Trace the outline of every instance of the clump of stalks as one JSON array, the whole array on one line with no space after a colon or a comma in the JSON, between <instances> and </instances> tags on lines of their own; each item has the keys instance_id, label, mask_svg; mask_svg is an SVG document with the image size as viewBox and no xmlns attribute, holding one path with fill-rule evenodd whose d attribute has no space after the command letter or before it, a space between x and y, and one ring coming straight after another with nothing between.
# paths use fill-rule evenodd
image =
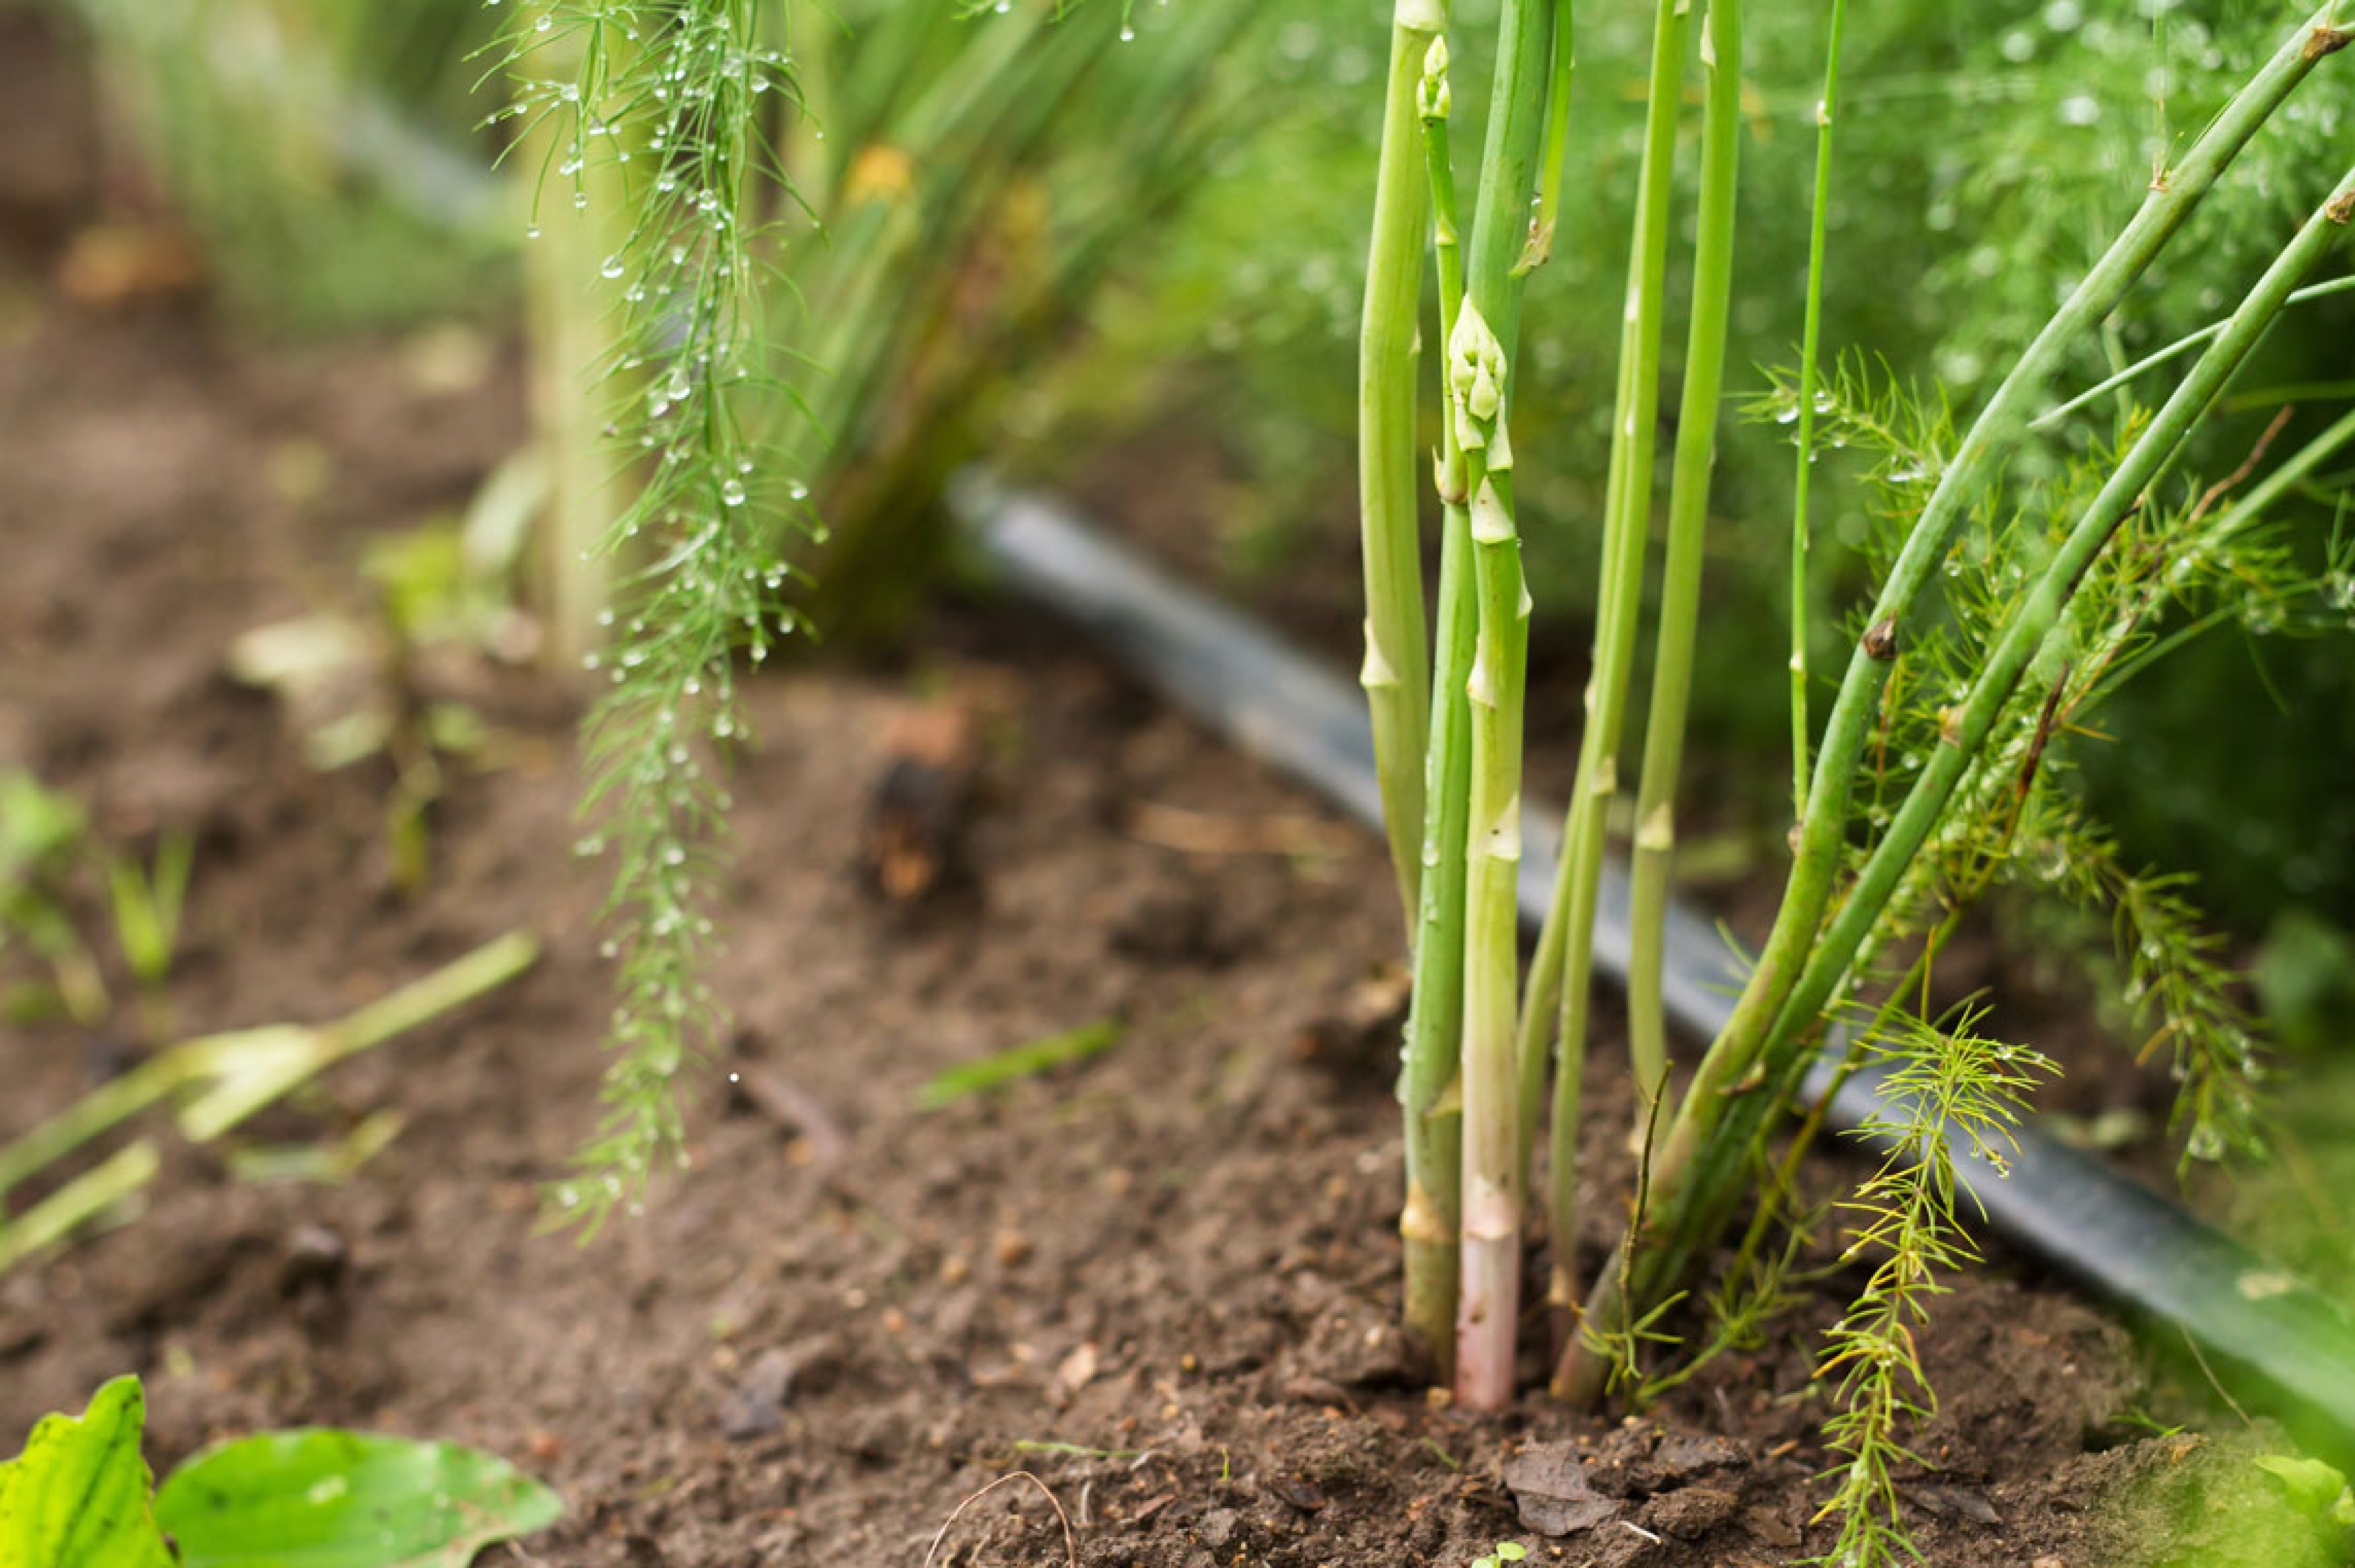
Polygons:
<instances>
[{"instance_id":1,"label":"clump of stalks","mask_svg":"<svg viewBox=\"0 0 2355 1568\"><path fill-rule=\"evenodd\" d=\"M1822 294L1844 6L1829 13L1800 367L1766 401L1798 434L1800 497L1791 533L1794 864L1776 917L1725 1028L1675 1092L1661 1001L1662 936L1736 256L1742 19L1737 0L1658 3L1625 302L1583 737L1553 903L1520 992L1513 924L1529 602L1519 572L1515 453L1548 451L1512 397L1521 279L1558 244L1561 132L1571 111L1571 5L1507 0L1468 246L1458 240L1444 5L1400 0L1394 20L1361 351L1360 472L1368 609L1365 673L1415 977L1401 1087L1406 1123L1405 1318L1469 1406L1495 1409L1513 1397L1524 1174L1550 1071L1550 1209L1559 1394L1590 1400L1640 1362L1753 1184L1831 1020L1846 1018L1841 1070L1888 1063L1890 1160L1862 1190L1852 1252L1881 1260L1826 1353L1844 1562L1885 1563L1904 1548L1890 1468L1927 1393L1912 1344L1939 1274L1971 1259L1957 1227L1950 1132L1996 1157L2044 1064L1931 1004L1936 957L1966 910L1993 885L2024 882L2113 916L2133 1001L2183 1084L2186 1149L2200 1157L2253 1139L2256 1058L2232 979L2175 883L2129 870L2067 785L2066 744L2107 692L2169 645L2168 611L2239 591L2274 603L2313 588L2240 489L2267 455L2211 486L2177 476L2190 437L2355 212L2355 171L2328 190L2226 321L2196 337L2199 355L2170 396L2038 482L2009 477L2044 400L2243 148L2350 32L2332 5L2309 15L2172 164L1958 438L1937 406L1821 351ZM1704 75L1686 334L1634 835L1630 1037L1642 1158L1629 1225L1583 1290L1577 1255L1579 1084L1590 1032L1596 922L1644 611L1683 86L1694 54ZM1881 586L1849 622L1852 650L1820 730L1809 716L1806 473L1824 444L1871 452L1882 518L1869 556ZM1439 344L1441 545L1435 635L1424 641L1412 408L1417 338ZM1436 335L1415 322L1426 249L1437 260Z\"/></svg>"}]
</instances>

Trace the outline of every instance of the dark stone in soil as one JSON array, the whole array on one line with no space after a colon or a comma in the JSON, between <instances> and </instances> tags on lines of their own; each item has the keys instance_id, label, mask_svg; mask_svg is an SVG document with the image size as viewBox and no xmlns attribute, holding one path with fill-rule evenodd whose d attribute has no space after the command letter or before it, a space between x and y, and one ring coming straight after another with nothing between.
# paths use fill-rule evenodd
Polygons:
<instances>
[{"instance_id":1,"label":"dark stone in soil","mask_svg":"<svg viewBox=\"0 0 2355 1568\"><path fill-rule=\"evenodd\" d=\"M1643 1511L1641 1522L1655 1531L1688 1540L1699 1540L1732 1520L1740 1508L1740 1493L1723 1486L1694 1485L1656 1498Z\"/></svg>"},{"instance_id":2,"label":"dark stone in soil","mask_svg":"<svg viewBox=\"0 0 2355 1568\"><path fill-rule=\"evenodd\" d=\"M798 1388L817 1384L831 1368L837 1351L831 1340L821 1338L789 1347L773 1347L759 1353L722 1404L719 1415L720 1433L731 1441L745 1442L777 1434L783 1429L783 1412Z\"/></svg>"},{"instance_id":3,"label":"dark stone in soil","mask_svg":"<svg viewBox=\"0 0 2355 1568\"><path fill-rule=\"evenodd\" d=\"M291 1298L332 1290L344 1280L350 1264L350 1249L342 1234L329 1225L309 1222L297 1227L288 1238L279 1269L278 1285L282 1294Z\"/></svg>"},{"instance_id":4,"label":"dark stone in soil","mask_svg":"<svg viewBox=\"0 0 2355 1568\"><path fill-rule=\"evenodd\" d=\"M1522 1525L1549 1537L1561 1537L1593 1529L1622 1515L1625 1504L1596 1490L1578 1446L1570 1443L1535 1444L1510 1459L1504 1471L1505 1484L1514 1496Z\"/></svg>"}]
</instances>

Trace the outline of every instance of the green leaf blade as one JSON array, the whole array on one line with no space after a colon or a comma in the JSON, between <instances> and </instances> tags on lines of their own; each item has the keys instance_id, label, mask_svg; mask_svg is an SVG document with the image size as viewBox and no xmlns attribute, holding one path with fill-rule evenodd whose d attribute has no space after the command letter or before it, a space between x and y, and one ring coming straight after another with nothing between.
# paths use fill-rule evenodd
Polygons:
<instances>
[{"instance_id":1,"label":"green leaf blade","mask_svg":"<svg viewBox=\"0 0 2355 1568\"><path fill-rule=\"evenodd\" d=\"M1048 1036L943 1070L927 1081L918 1092L916 1101L919 1110L933 1111L971 1097L1000 1089L1058 1066L1085 1059L1112 1048L1123 1036L1124 1025L1119 1019L1105 1019L1066 1032Z\"/></svg>"},{"instance_id":2,"label":"green leaf blade","mask_svg":"<svg viewBox=\"0 0 2355 1568\"><path fill-rule=\"evenodd\" d=\"M454 1444L430 1443L323 1428L261 1435L227 1443L190 1460L168 1478L156 1497L156 1520L178 1543L186 1568L465 1568L484 1546L544 1528L561 1515L562 1503L556 1494L498 1457Z\"/></svg>"},{"instance_id":3,"label":"green leaf blade","mask_svg":"<svg viewBox=\"0 0 2355 1568\"><path fill-rule=\"evenodd\" d=\"M144 1393L135 1377L122 1377L101 1386L80 1418L53 1414L37 1424L20 1455L0 1466L0 1561L14 1568L173 1568L173 1560L148 1507L151 1477L140 1449L144 1421Z\"/></svg>"}]
</instances>

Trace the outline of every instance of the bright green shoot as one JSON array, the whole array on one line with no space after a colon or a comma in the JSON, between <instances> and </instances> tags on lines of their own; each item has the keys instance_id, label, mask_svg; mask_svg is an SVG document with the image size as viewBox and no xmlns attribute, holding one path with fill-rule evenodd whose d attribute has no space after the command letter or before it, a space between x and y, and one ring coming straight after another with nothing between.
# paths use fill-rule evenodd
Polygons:
<instances>
[{"instance_id":1,"label":"bright green shoot","mask_svg":"<svg viewBox=\"0 0 2355 1568\"><path fill-rule=\"evenodd\" d=\"M186 832L169 832L159 841L152 868L144 868L133 856L118 856L109 861L108 878L116 937L126 964L141 985L152 991L161 987L166 980L178 946L180 922L193 860L194 840Z\"/></svg>"}]
</instances>

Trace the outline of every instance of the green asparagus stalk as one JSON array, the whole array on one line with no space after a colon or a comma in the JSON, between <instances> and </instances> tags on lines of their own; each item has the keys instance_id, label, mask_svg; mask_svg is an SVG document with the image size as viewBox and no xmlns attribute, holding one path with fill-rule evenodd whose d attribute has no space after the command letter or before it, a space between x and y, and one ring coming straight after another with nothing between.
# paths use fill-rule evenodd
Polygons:
<instances>
[{"instance_id":1,"label":"green asparagus stalk","mask_svg":"<svg viewBox=\"0 0 2355 1568\"><path fill-rule=\"evenodd\" d=\"M1817 135L1798 400L1797 450L1789 566L1790 712L1792 731L1793 810L1795 818L1804 812L1808 791L1810 742L1807 642L1808 609L1809 493L1815 454L1816 397L1818 375L1835 128L1838 111L1838 74L1844 36L1846 0L1833 0L1823 90L1817 111Z\"/></svg>"},{"instance_id":2,"label":"green asparagus stalk","mask_svg":"<svg viewBox=\"0 0 2355 1568\"><path fill-rule=\"evenodd\" d=\"M1461 1220L1462 1099L1459 1086L1465 952L1465 916L1470 753L1468 688L1477 629L1465 466L1453 418L1444 420L1438 479L1444 510L1435 662L1430 699L1418 915L1412 953L1412 991L1401 1094L1405 1110L1407 1193L1401 1222L1405 1257L1405 1321L1409 1332L1432 1357L1443 1385L1454 1383ZM1443 344L1455 328L1465 291L1448 132L1451 104L1444 36L1434 35L1426 55L1417 99L1433 213Z\"/></svg>"},{"instance_id":3,"label":"green asparagus stalk","mask_svg":"<svg viewBox=\"0 0 2355 1568\"><path fill-rule=\"evenodd\" d=\"M1694 1153L1710 1143L1734 1088L1749 1077L1812 949L1843 851L1853 769L1868 736L1901 627L1966 513L2019 434L2029 408L2070 345L2093 331L2176 233L2224 169L2321 58L2345 46L2349 35L2332 24L2333 7L2326 5L2285 43L2209 125L2180 163L2155 184L2135 216L2017 362L1966 434L1909 536L1875 604L1869 630L1853 653L1827 726L1800 832L1797 857L1772 931L1730 1020L1704 1058L1653 1161L1649 1180L1657 1206L1679 1202ZM1626 1311L1621 1289L1640 1238L1625 1233L1590 1297L1584 1321L1595 1329L1610 1329ZM1556 1388L1574 1399L1598 1394L1605 1364L1583 1332L1572 1338L1556 1374Z\"/></svg>"},{"instance_id":4,"label":"green asparagus stalk","mask_svg":"<svg viewBox=\"0 0 2355 1568\"><path fill-rule=\"evenodd\" d=\"M1429 206L1418 97L1426 54L1444 22L1441 0L1400 0L1393 19L1391 58L1359 347L1359 441L1361 543L1367 610L1361 683L1368 694L1385 821L1410 942L1419 905L1429 694L1421 683L1428 662L1417 517L1416 343Z\"/></svg>"},{"instance_id":5,"label":"green asparagus stalk","mask_svg":"<svg viewBox=\"0 0 2355 1568\"><path fill-rule=\"evenodd\" d=\"M1567 913L1562 895L1566 885L1558 882L1524 986L1517 1049L1522 1113L1518 1157L1526 1185L1539 1109L1544 1104L1546 1075L1555 1026L1563 946L1561 930ZM1557 233L1567 151L1575 69L1573 6L1570 0L1558 0L1554 21L1553 68L1536 208L1528 245L1515 269L1517 276L1530 272L1549 260Z\"/></svg>"},{"instance_id":6,"label":"green asparagus stalk","mask_svg":"<svg viewBox=\"0 0 2355 1568\"><path fill-rule=\"evenodd\" d=\"M1636 1080L1639 1125L1646 1125L1668 1071L1662 978L1665 916L1675 835L1675 796L1686 728L1732 287L1741 116L1741 0L1711 0L1703 25L1700 53L1708 81L1691 313L1675 450L1651 703L1647 716L1631 874L1631 953L1627 982L1631 1057Z\"/></svg>"},{"instance_id":7,"label":"green asparagus stalk","mask_svg":"<svg viewBox=\"0 0 2355 1568\"><path fill-rule=\"evenodd\" d=\"M1448 487L1460 473L1472 554L1474 657L1465 685L1468 699L1463 1028L1460 1062L1463 1117L1461 1269L1457 1308L1455 1389L1469 1408L1493 1409L1510 1400L1518 1312L1521 1190L1518 1079L1515 1054L1520 752L1529 609L1512 509L1508 378L1522 291L1515 263L1523 251L1551 80L1553 0L1511 0L1505 11L1463 302L1447 324ZM1455 231L1443 113L1425 117L1439 232ZM1452 293L1451 248L1442 239L1443 312ZM1444 47L1433 47L1432 71L1444 73ZM1429 93L1444 108L1444 79Z\"/></svg>"},{"instance_id":8,"label":"green asparagus stalk","mask_svg":"<svg viewBox=\"0 0 2355 1568\"><path fill-rule=\"evenodd\" d=\"M1542 954L1532 977L1559 976L1559 1028L1550 1125L1550 1222L1554 1242L1548 1300L1559 1317L1574 1311L1579 1112L1591 994L1593 929L1609 806L1617 790L1618 754L1641 607L1657 409L1670 196L1687 15L1686 0L1659 0L1656 12L1645 143L1628 271L1605 503L1603 571L1577 778L1567 815L1555 898L1562 917L1548 921L1562 948L1558 963ZM1541 1054L1552 1001L1534 986L1524 1003L1522 1058Z\"/></svg>"}]
</instances>

